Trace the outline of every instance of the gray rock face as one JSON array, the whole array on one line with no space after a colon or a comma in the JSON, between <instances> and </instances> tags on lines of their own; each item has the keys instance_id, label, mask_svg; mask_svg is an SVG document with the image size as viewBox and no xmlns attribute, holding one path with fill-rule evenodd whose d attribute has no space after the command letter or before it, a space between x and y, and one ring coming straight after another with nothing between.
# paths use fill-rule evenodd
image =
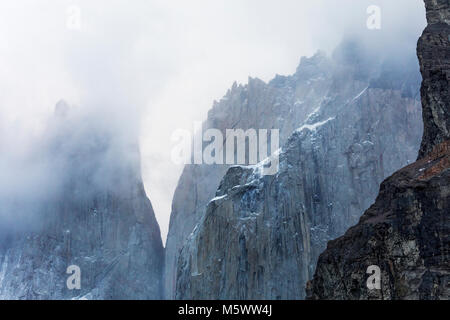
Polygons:
<instances>
[{"instance_id":1,"label":"gray rock face","mask_svg":"<svg viewBox=\"0 0 450 320\"><path fill-rule=\"evenodd\" d=\"M311 58L303 58L296 74L289 77L278 76L268 84L258 79L249 78L248 84L244 86L235 84L219 102L215 102L207 120L203 125L203 129L214 128L221 130L226 138L225 130L234 128L245 129L270 129L274 128L280 130L280 143L285 143L292 132L300 123L320 105L332 88L333 83L331 77L332 67L331 62L324 54L320 52ZM166 245L165 280L166 298L171 299L175 297L176 266L179 251L205 212L206 206L214 196L221 180L230 166L224 165L187 165L184 170L177 186L174 196L168 236ZM357 90L365 84L359 83L353 90Z\"/></svg>"},{"instance_id":2,"label":"gray rock face","mask_svg":"<svg viewBox=\"0 0 450 320\"><path fill-rule=\"evenodd\" d=\"M399 171L382 183L377 202L366 211L358 224L347 231L344 236L329 243L327 249L320 257L314 278L308 285L308 298L313 299L446 299L450 298L450 163L450 142L448 138L449 110L450 104L448 87L450 57L448 37L449 37L450 2L446 0L426 0L427 16L429 24L418 43L418 53L423 77L422 98L425 132L422 143L419 160ZM365 284L369 276L365 273L370 265L379 266L380 272L380 288L370 288Z\"/></svg>"},{"instance_id":3,"label":"gray rock face","mask_svg":"<svg viewBox=\"0 0 450 320\"><path fill-rule=\"evenodd\" d=\"M337 50L333 58L326 63L326 77L317 77L314 72L321 67L314 64L314 60L303 60L296 74L292 77L275 79L267 87L289 87L295 95L288 113L281 113L281 117L290 119L284 133L289 135L280 152L279 173L273 176L261 176L260 166L234 167L229 169L219 186L213 200L209 199L205 212L198 208L195 214L199 222L185 241L178 259L176 278L176 299L301 299L305 297L305 284L312 276L318 256L325 248L327 241L339 236L351 225L357 222L362 212L374 202L380 181L400 167L416 158L421 132L419 102L409 94L418 91L418 85L402 84L395 88L390 87L389 80L394 74L364 69L356 63L361 56L354 44L347 43ZM317 104L303 103L311 97L316 97ZM314 85L321 82L324 90L316 91ZM409 66L405 69L415 74L416 68ZM274 108L271 118L280 116ZM185 220L190 216L184 211ZM380 70L378 64L373 69Z\"/></svg>"},{"instance_id":4,"label":"gray rock face","mask_svg":"<svg viewBox=\"0 0 450 320\"><path fill-rule=\"evenodd\" d=\"M417 51L420 63L423 80L421 91L422 98L424 125L424 135L419 155L419 158L426 156L434 147L450 138L450 50L450 4L449 0L430 0L425 2L427 13L428 25L418 43Z\"/></svg>"},{"instance_id":5,"label":"gray rock face","mask_svg":"<svg viewBox=\"0 0 450 320\"><path fill-rule=\"evenodd\" d=\"M424 158L396 173L382 184L380 193L374 205L366 211L358 224L347 231L344 236L329 243L327 249L320 257L314 279L308 285L308 298L313 299L407 299L450 299L450 254L449 250L450 246L450 141L436 146L436 149ZM381 289L369 289L366 283L369 276L366 272L369 266L379 266L381 273Z\"/></svg>"},{"instance_id":6,"label":"gray rock face","mask_svg":"<svg viewBox=\"0 0 450 320\"><path fill-rule=\"evenodd\" d=\"M68 110L60 104L56 111L57 118L49 131L49 139L42 147L51 157L52 173L57 177L58 185L49 197L35 202L33 206L39 224L28 230L1 232L0 261L0 299L70 299L74 298L101 299L158 299L162 297L163 248L158 225L150 202L146 196L140 174L139 155L137 144L96 127L82 125L86 119L76 121L67 115ZM77 265L81 270L81 290L69 290L66 283L70 275L65 272L70 265ZM14 207L19 211L25 209L19 204Z\"/></svg>"}]
</instances>

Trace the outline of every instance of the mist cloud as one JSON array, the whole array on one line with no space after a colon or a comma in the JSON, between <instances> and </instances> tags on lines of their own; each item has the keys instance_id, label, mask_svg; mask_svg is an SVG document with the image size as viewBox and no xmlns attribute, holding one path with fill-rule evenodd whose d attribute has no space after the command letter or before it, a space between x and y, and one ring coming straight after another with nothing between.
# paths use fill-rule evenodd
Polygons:
<instances>
[{"instance_id":1,"label":"mist cloud","mask_svg":"<svg viewBox=\"0 0 450 320\"><path fill-rule=\"evenodd\" d=\"M331 53L344 37L360 37L375 54L399 55L406 50L415 52L415 43L425 24L423 0L357 0L280 1L258 0L211 1L207 0L179 1L149 1L105 1L7 0L0 3L0 152L0 198L37 200L47 197L59 189L58 180L48 180L55 166L53 155L43 152L55 104L62 98L75 106L81 123L107 128L126 140L140 137L143 177L163 234L167 233L172 195L182 168L170 163L171 133L178 128L191 129L194 121L203 120L214 99L220 99L235 80L244 84L249 76L269 80L276 74L294 73L301 56L309 56L319 49ZM381 9L381 30L369 31L366 27L368 5L378 5ZM81 28L77 31L67 28L69 6L80 7ZM0 218L16 221L15 215L0 209Z\"/></svg>"}]
</instances>

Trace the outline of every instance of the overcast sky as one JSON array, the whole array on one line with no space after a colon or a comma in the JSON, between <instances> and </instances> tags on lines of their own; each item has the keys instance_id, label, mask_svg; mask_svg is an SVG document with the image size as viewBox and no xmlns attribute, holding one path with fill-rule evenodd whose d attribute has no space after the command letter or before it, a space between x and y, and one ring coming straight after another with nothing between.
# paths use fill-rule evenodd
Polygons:
<instances>
[{"instance_id":1,"label":"overcast sky","mask_svg":"<svg viewBox=\"0 0 450 320\"><path fill-rule=\"evenodd\" d=\"M425 24L423 0L313 0L188 0L126 0L121 1L105 0L1 0L0 7L0 144L5 150L26 148L32 136L41 130L58 100L63 98L72 104L79 105L89 101L90 105L109 103L120 106L124 115L134 115L122 124L131 129L139 128L143 175L148 196L151 200L165 241L168 227L172 197L182 168L171 163L170 152L173 145L170 139L172 132L180 128L192 130L193 121L204 120L213 100L221 98L234 81L246 84L248 76L269 80L276 74L293 74L301 56L309 56L319 49L331 52L345 34L365 32L368 15L366 11L371 4L381 7L381 31L392 39L405 36L418 37Z\"/></svg>"}]
</instances>

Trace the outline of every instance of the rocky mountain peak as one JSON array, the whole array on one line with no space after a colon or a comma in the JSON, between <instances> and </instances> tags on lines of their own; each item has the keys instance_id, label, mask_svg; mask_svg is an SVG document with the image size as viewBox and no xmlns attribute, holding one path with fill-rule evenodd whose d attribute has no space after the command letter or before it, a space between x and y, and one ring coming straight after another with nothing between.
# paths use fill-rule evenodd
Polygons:
<instances>
[{"instance_id":1,"label":"rocky mountain peak","mask_svg":"<svg viewBox=\"0 0 450 320\"><path fill-rule=\"evenodd\" d=\"M432 24L441 23L450 24L450 8L448 0L425 0L426 13L428 24Z\"/></svg>"},{"instance_id":2,"label":"rocky mountain peak","mask_svg":"<svg viewBox=\"0 0 450 320\"><path fill-rule=\"evenodd\" d=\"M348 230L345 235L328 243L327 248L320 256L313 280L306 285L309 299L427 299L446 300L450 298L449 276L450 246L450 149L449 131L450 117L449 81L450 69L449 16L450 0L425 0L429 23L418 43L417 49L423 80L421 89L424 129L424 133L418 161L400 170L383 182L376 201L364 214L358 224ZM370 273L378 286L368 285ZM378 274L371 271L378 269Z\"/></svg>"},{"instance_id":3,"label":"rocky mountain peak","mask_svg":"<svg viewBox=\"0 0 450 320\"><path fill-rule=\"evenodd\" d=\"M305 283L312 276L318 256L325 248L327 241L342 235L347 228L357 222L363 212L374 201L379 185L384 178L415 159L421 136L420 103L416 98L418 93L408 96L402 94L400 87L389 87L393 82L385 78L390 73L372 73L377 68L366 70L364 77L357 74L358 60L348 58L344 65L336 56L328 57L321 52L310 58L303 58L296 73L290 76L277 76L267 84L261 81L250 81L247 87L216 104L206 123L220 128L280 128L279 172L272 176L260 175L261 164L244 166L186 166L175 193L166 253L166 293L168 298L189 299L300 299L305 297ZM351 46L341 46L342 55L355 56ZM418 74L417 62L407 65L406 70L412 74ZM371 86L371 78L383 79L383 86ZM357 53L363 59L366 52L362 51Z\"/></svg>"},{"instance_id":4,"label":"rocky mountain peak","mask_svg":"<svg viewBox=\"0 0 450 320\"><path fill-rule=\"evenodd\" d=\"M419 154L419 158L426 156L437 145L450 138L450 43L450 1L446 0L425 0L427 15L428 25L418 43L417 50L423 79L421 91L424 123L424 136Z\"/></svg>"},{"instance_id":5,"label":"rocky mountain peak","mask_svg":"<svg viewBox=\"0 0 450 320\"><path fill-rule=\"evenodd\" d=\"M70 109L70 107L68 103L64 100L62 99L57 102L57 103L54 110L54 113L56 117L62 118L66 117Z\"/></svg>"},{"instance_id":6,"label":"rocky mountain peak","mask_svg":"<svg viewBox=\"0 0 450 320\"><path fill-rule=\"evenodd\" d=\"M47 168L39 186L46 186L46 194L33 203L33 214L40 226L8 233L0 248L0 299L158 299L162 297L163 248L159 228L150 201L146 196L140 172L139 149L134 140L122 136L90 114L83 114L78 110L68 113L68 104L60 100L55 109L56 119L50 122L39 155L34 159L38 168ZM79 289L70 288L65 284L70 275L66 272L71 265L79 268L81 273L81 285ZM16 199L19 205L10 207L20 213L25 209L26 200ZM2 239L6 233L0 233Z\"/></svg>"}]
</instances>

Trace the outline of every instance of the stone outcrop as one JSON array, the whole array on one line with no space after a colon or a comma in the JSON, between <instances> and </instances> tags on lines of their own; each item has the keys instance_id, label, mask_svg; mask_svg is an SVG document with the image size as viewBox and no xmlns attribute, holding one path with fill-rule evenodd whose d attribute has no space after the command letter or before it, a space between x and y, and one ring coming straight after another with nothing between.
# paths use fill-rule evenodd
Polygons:
<instances>
[{"instance_id":1,"label":"stone outcrop","mask_svg":"<svg viewBox=\"0 0 450 320\"><path fill-rule=\"evenodd\" d=\"M280 100L287 102L262 111L263 119L282 118L287 125L282 132L284 146L279 151L280 162L278 174L271 176L261 176L261 165L230 167L221 181L215 194L211 194L212 190L202 194L205 209L190 207L195 216L185 231L186 240L178 239L181 250L178 257L175 281L177 299L301 299L305 297L305 283L312 277L318 256L325 249L327 241L342 235L348 227L356 223L362 213L375 199L381 181L398 169L416 158L421 136L420 105L411 93L418 92L419 87L405 83L391 87L388 80L396 70L388 74L379 73L380 64L360 63L365 57L358 49L357 43L345 43L324 63L317 65L317 57L303 60L295 76L274 79L259 95L271 90L282 96L269 99L263 95L261 101L248 89L255 101L275 103ZM249 106L243 105L238 113L240 119L259 119L260 115L247 116ZM202 183L210 188L209 180L197 180L191 176L190 184ZM418 72L413 64L403 68L403 72ZM179 219L190 220L189 215L185 210ZM271 128L281 124L256 124L257 128L267 125ZM225 107L222 112L222 119L227 119L228 111ZM214 119L210 113L209 122L216 123ZM371 65L375 69L362 69ZM185 200L189 196L185 189ZM238 95L245 100L246 95ZM175 197L174 207L178 204ZM210 167L204 170L216 170Z\"/></svg>"},{"instance_id":2,"label":"stone outcrop","mask_svg":"<svg viewBox=\"0 0 450 320\"><path fill-rule=\"evenodd\" d=\"M329 243L327 249L320 257L314 279L309 285L309 297L316 299L450 299L450 293L450 218L450 141L435 147L435 151L413 164L399 171L383 183L377 201L363 216L357 226L353 227L342 237ZM369 289L366 284L368 277L367 268L373 265L381 269L381 290Z\"/></svg>"},{"instance_id":3,"label":"stone outcrop","mask_svg":"<svg viewBox=\"0 0 450 320\"><path fill-rule=\"evenodd\" d=\"M50 195L33 203L32 210L39 224L29 228L1 233L0 260L0 299L161 299L162 295L163 248L159 228L150 202L145 193L140 173L140 159L138 145L103 128L99 122L92 123L92 119L72 117L65 103L59 103L47 139L42 147L44 154L49 155L52 174L42 183L48 188L49 180L56 178L57 186ZM65 283L70 275L65 272L70 265L77 265L81 271L81 289L70 290ZM9 207L18 211L24 209L20 200Z\"/></svg>"},{"instance_id":4,"label":"stone outcrop","mask_svg":"<svg viewBox=\"0 0 450 320\"><path fill-rule=\"evenodd\" d=\"M295 75L287 77L279 76L267 84L258 79L250 78L246 86L234 84L222 100L215 102L202 129L216 128L222 131L225 137L225 129L270 129L274 128L280 130L280 144L285 143L292 132L300 123L320 105L329 92L333 90L331 78L331 61L321 52L310 58L303 58ZM208 202L213 198L221 180L230 166L224 165L187 165L184 169L174 195L168 236L166 246L166 255L165 280L166 298L175 298L176 266L179 252L196 225L204 214ZM363 89L364 83L353 83L352 93Z\"/></svg>"},{"instance_id":5,"label":"stone outcrop","mask_svg":"<svg viewBox=\"0 0 450 320\"><path fill-rule=\"evenodd\" d=\"M425 0L427 12L428 25L418 44L418 53L423 77L422 94L423 115L425 131L418 161L402 169L382 183L377 201L366 211L358 224L348 230L344 236L329 243L327 249L320 257L314 278L308 285L308 296L312 299L450 299L450 142L448 138L450 101L449 97L450 49L449 37L450 5L449 0ZM380 270L380 288L373 288L366 283L369 276L366 272L369 266L378 266Z\"/></svg>"},{"instance_id":6,"label":"stone outcrop","mask_svg":"<svg viewBox=\"0 0 450 320\"><path fill-rule=\"evenodd\" d=\"M449 107L450 96L450 5L448 0L425 1L427 15L428 25L418 43L417 53L419 58L423 80L421 91L423 108L424 128L424 135L420 151L419 158L426 156L435 146L449 139L450 139L450 105Z\"/></svg>"}]
</instances>

